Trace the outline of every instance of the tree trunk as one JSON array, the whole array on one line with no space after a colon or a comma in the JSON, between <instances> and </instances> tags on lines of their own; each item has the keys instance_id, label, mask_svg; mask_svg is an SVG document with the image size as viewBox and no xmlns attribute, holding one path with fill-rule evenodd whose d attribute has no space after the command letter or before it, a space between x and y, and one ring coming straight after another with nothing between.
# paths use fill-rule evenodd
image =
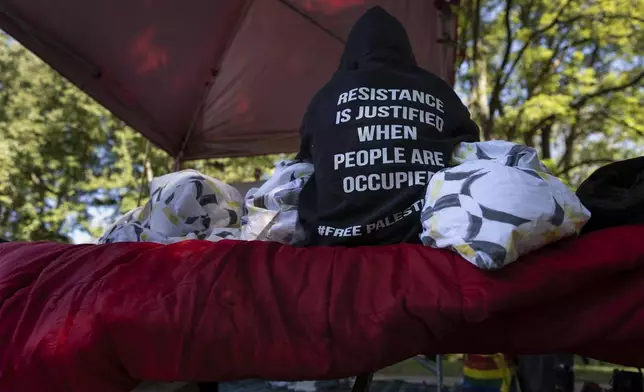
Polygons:
<instances>
[{"instance_id":1,"label":"tree trunk","mask_svg":"<svg viewBox=\"0 0 644 392\"><path fill-rule=\"evenodd\" d=\"M474 119L478 121L483 127L484 140L489 140L491 136L491 131L493 127L493 119L491 114L487 97L488 82L488 78L485 61L477 60L474 67L472 81L473 86L472 87L471 100L470 104L472 109Z\"/></svg>"},{"instance_id":2,"label":"tree trunk","mask_svg":"<svg viewBox=\"0 0 644 392\"><path fill-rule=\"evenodd\" d=\"M153 171L149 157L147 158L145 162L145 168L146 176L148 184L150 184L152 181L154 177L154 175Z\"/></svg>"},{"instance_id":3,"label":"tree trunk","mask_svg":"<svg viewBox=\"0 0 644 392\"><path fill-rule=\"evenodd\" d=\"M542 159L551 159L551 140L552 123L544 125L541 129L541 138L540 142Z\"/></svg>"}]
</instances>

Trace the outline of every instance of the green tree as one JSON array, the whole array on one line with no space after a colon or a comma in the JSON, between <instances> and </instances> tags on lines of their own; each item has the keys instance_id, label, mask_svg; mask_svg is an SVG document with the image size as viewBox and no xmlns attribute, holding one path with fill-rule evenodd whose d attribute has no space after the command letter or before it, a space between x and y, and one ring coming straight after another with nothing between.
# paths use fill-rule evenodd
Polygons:
<instances>
[{"instance_id":1,"label":"green tree","mask_svg":"<svg viewBox=\"0 0 644 392\"><path fill-rule=\"evenodd\" d=\"M464 2L460 10L460 38L457 44L461 49L462 63L459 69L459 82L469 99L469 105L475 118L481 126L484 138L513 140L538 148L542 157L554 173L573 184L578 184L595 167L616 160L642 154L641 138L644 134L644 112L641 108L644 98L643 82L644 74L644 0L473 0Z\"/></svg>"},{"instance_id":2,"label":"green tree","mask_svg":"<svg viewBox=\"0 0 644 392\"><path fill-rule=\"evenodd\" d=\"M119 206L124 200L124 196L136 183L141 174L141 165L135 165L145 142L104 109L49 68L35 56L4 34L0 37L0 144L2 164L0 183L0 235L9 239L68 241L70 232L79 228L90 231L88 206Z\"/></svg>"},{"instance_id":3,"label":"green tree","mask_svg":"<svg viewBox=\"0 0 644 392\"><path fill-rule=\"evenodd\" d=\"M458 47L462 49L462 61L458 75L459 87L464 90L474 117L482 127L484 137L513 140L537 147L553 172L573 184L578 184L595 166L642 153L641 137L644 133L643 88L644 0L472 0L460 6L460 30ZM102 207L119 214L141 204L147 196L149 178L170 172L174 164L172 160L52 70L5 34L0 33L0 191L0 236L10 239L34 240L49 239L67 241L75 229L99 234L90 223L91 208ZM228 182L252 180L269 172L276 156L190 162L186 165Z\"/></svg>"},{"instance_id":4,"label":"green tree","mask_svg":"<svg viewBox=\"0 0 644 392\"><path fill-rule=\"evenodd\" d=\"M168 173L173 168L173 160L119 120L4 33L0 33L0 168L0 236L10 240L46 240L69 241L74 230L82 230L97 236L102 228L90 225L92 208L106 208L117 215L143 203L148 195L148 182L152 177ZM251 180L271 170L275 156L190 162L185 165L230 182Z\"/></svg>"}]
</instances>

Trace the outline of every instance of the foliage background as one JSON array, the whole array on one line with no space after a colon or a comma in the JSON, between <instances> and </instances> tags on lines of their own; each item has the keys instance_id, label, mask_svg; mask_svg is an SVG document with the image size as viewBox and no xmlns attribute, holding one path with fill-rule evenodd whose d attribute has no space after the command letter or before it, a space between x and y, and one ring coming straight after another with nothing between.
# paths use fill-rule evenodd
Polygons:
<instances>
[{"instance_id":1,"label":"foliage background","mask_svg":"<svg viewBox=\"0 0 644 392\"><path fill-rule=\"evenodd\" d=\"M460 31L456 45L460 54L457 89L471 109L485 139L507 139L536 147L552 171L573 186L579 184L594 168L612 161L641 155L644 148L644 83L644 0L469 0L458 8ZM70 241L81 233L99 235L105 224L92 217L113 218L142 203L147 196L147 183L152 177L170 172L174 163L165 153L154 147L8 36L0 32L0 192L0 236L10 240L47 240ZM191 162L186 165L228 182L251 181L270 173L277 155Z\"/></svg>"}]
</instances>

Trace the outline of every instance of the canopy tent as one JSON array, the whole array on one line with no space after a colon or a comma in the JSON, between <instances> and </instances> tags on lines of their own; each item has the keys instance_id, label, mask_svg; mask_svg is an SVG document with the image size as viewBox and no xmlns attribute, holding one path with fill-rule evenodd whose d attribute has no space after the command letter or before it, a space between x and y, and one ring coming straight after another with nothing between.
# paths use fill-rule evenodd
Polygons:
<instances>
[{"instance_id":1,"label":"canopy tent","mask_svg":"<svg viewBox=\"0 0 644 392\"><path fill-rule=\"evenodd\" d=\"M421 66L453 82L455 50L449 41L455 36L455 24L448 14L447 1L413 0L193 0L185 2L170 0L62 0L54 2L43 0L3 0L0 4L0 27L158 146L180 160L233 156L244 156L295 151L299 148L298 127L308 101L333 73L338 63L344 40L353 24L365 9L378 4L401 20L407 29L418 61Z\"/></svg>"}]
</instances>

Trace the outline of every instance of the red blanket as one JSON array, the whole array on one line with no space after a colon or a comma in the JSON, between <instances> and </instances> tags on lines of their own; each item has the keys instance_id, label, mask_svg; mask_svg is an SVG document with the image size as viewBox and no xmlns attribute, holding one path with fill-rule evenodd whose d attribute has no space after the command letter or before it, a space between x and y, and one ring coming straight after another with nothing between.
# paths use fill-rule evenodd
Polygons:
<instances>
[{"instance_id":1,"label":"red blanket","mask_svg":"<svg viewBox=\"0 0 644 392\"><path fill-rule=\"evenodd\" d=\"M136 386L139 380L170 380L211 381L258 377L272 379L309 379L336 378L372 371L420 353L487 352L527 353L574 352L627 365L644 366L644 226L598 231L580 239L560 242L493 273L480 271L451 252L410 245L364 248L294 248L273 243L219 242L190 241L167 246L148 243L73 246L48 243L13 243L0 245L0 391L68 391L125 392Z\"/></svg>"}]
</instances>

